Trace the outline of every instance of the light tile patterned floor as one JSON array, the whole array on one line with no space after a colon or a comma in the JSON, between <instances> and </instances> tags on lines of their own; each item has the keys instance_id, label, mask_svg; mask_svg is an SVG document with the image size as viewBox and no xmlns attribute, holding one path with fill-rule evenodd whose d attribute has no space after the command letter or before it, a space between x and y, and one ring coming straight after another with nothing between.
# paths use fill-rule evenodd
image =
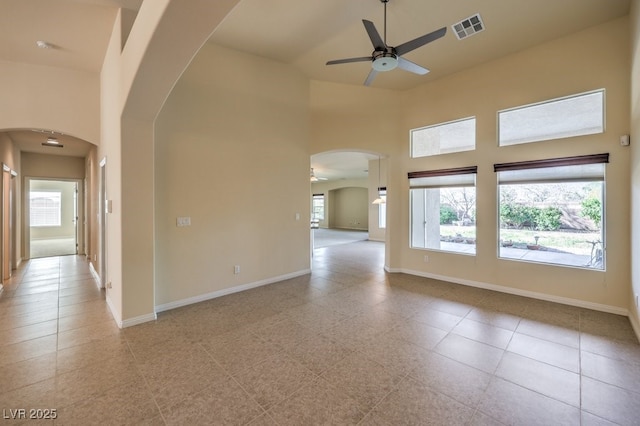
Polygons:
<instances>
[{"instance_id":1,"label":"light tile patterned floor","mask_svg":"<svg viewBox=\"0 0 640 426\"><path fill-rule=\"evenodd\" d=\"M627 318L400 274L386 274L382 269L384 245L373 242L358 242L315 250L313 274L160 314L157 321L119 331L82 258L73 256L27 261L0 295L0 406L3 422L19 425L23 421L6 419L21 409L57 409L57 420L38 420L36 424L141 424L156 425L237 424L266 425L356 424L365 425L537 425L637 425L640 418L640 347Z\"/></svg>"}]
</instances>

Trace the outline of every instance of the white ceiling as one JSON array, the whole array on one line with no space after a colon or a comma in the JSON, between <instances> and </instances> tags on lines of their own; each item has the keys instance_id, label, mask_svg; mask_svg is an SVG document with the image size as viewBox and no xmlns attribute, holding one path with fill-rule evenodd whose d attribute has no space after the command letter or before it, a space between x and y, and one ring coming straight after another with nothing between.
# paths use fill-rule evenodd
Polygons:
<instances>
[{"instance_id":1,"label":"white ceiling","mask_svg":"<svg viewBox=\"0 0 640 426\"><path fill-rule=\"evenodd\" d=\"M0 60L26 63L94 72L100 72L118 7L137 8L143 0L0 0ZM35 46L38 40L46 41L53 46L49 49L42 49Z\"/></svg>"},{"instance_id":2,"label":"white ceiling","mask_svg":"<svg viewBox=\"0 0 640 426\"><path fill-rule=\"evenodd\" d=\"M406 58L429 69L430 73L422 77L399 69L378 74L371 87L404 90L552 39L628 14L630 0L409 0L390 0L387 6L387 44L397 45L442 27L447 27L447 34L442 38L407 54ZM382 36L384 5L378 0L333 0L311 1L289 0L242 0L212 35L210 42L292 65L312 79L357 85L363 84L371 65L366 62L326 66L328 60L371 55L373 48L362 23L362 19L372 20ZM123 7L128 16L133 16L144 0L0 0L0 61L10 61L96 72L100 70L118 6ZM487 29L462 41L456 39L450 25L479 12ZM326 164L312 163L318 174L332 162L342 163L331 155ZM53 49L38 49L35 44L38 39L53 44ZM362 157L351 170L362 170ZM13 137L21 137L22 133L14 133Z\"/></svg>"},{"instance_id":3,"label":"white ceiling","mask_svg":"<svg viewBox=\"0 0 640 426\"><path fill-rule=\"evenodd\" d=\"M311 166L314 170L315 177L325 180L358 179L366 178L368 176L369 160L378 160L378 156L373 154L360 152L328 152L311 156Z\"/></svg>"},{"instance_id":4,"label":"white ceiling","mask_svg":"<svg viewBox=\"0 0 640 426\"><path fill-rule=\"evenodd\" d=\"M15 130L6 132L11 139L16 143L20 151L33 153L81 157L86 157L91 149L92 144L80 139L67 135L48 131L26 130ZM59 146L43 146L42 143L46 142L49 137L53 137L59 142Z\"/></svg>"}]
</instances>

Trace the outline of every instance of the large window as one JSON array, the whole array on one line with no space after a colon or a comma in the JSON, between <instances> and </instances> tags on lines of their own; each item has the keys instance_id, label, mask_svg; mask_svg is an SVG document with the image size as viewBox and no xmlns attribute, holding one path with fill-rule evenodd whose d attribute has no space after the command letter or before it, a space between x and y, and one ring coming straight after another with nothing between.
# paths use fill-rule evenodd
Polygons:
<instances>
[{"instance_id":1,"label":"large window","mask_svg":"<svg viewBox=\"0 0 640 426\"><path fill-rule=\"evenodd\" d=\"M475 150L475 117L434 125L411 130L410 134L411 148L411 156L414 158L471 150Z\"/></svg>"},{"instance_id":2,"label":"large window","mask_svg":"<svg viewBox=\"0 0 640 426\"><path fill-rule=\"evenodd\" d=\"M470 167L409 173L410 193L411 227L410 244L412 248L421 248L469 254L476 254L476 197L475 178L477 171L477 166Z\"/></svg>"},{"instance_id":3,"label":"large window","mask_svg":"<svg viewBox=\"0 0 640 426\"><path fill-rule=\"evenodd\" d=\"M585 156L526 162L497 164L493 167L498 175L499 197L499 258L604 270L605 266L604 211L604 189L605 165L608 161L608 153Z\"/></svg>"},{"instance_id":4,"label":"large window","mask_svg":"<svg viewBox=\"0 0 640 426\"><path fill-rule=\"evenodd\" d=\"M30 226L35 227L57 227L61 226L61 192L57 191L30 191Z\"/></svg>"},{"instance_id":5,"label":"large window","mask_svg":"<svg viewBox=\"0 0 640 426\"><path fill-rule=\"evenodd\" d=\"M498 112L499 138L499 145L504 146L549 140L568 137L600 133L604 132L604 90L596 91L520 107Z\"/></svg>"},{"instance_id":6,"label":"large window","mask_svg":"<svg viewBox=\"0 0 640 426\"><path fill-rule=\"evenodd\" d=\"M325 212L324 198L324 194L313 194L312 203L312 220L317 221L324 220Z\"/></svg>"}]
</instances>

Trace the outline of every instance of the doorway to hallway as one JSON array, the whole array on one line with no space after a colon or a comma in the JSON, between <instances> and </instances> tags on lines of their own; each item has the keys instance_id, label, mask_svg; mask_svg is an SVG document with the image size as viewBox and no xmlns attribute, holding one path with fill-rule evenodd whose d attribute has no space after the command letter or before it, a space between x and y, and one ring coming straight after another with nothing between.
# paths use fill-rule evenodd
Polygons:
<instances>
[{"instance_id":1,"label":"doorway to hallway","mask_svg":"<svg viewBox=\"0 0 640 426\"><path fill-rule=\"evenodd\" d=\"M28 258L35 258L78 254L78 247L80 227L78 227L79 213L79 180L64 180L34 179L28 179L27 192L25 203L27 212L26 216L28 235Z\"/></svg>"}]
</instances>

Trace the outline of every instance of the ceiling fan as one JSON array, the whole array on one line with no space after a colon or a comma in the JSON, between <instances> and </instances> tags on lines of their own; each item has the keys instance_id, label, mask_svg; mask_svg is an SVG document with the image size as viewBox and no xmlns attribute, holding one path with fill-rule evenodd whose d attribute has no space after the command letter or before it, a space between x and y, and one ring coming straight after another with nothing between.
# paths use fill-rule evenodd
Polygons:
<instances>
[{"instance_id":1,"label":"ceiling fan","mask_svg":"<svg viewBox=\"0 0 640 426\"><path fill-rule=\"evenodd\" d=\"M323 180L327 180L327 178L316 177L313 168L311 168L310 173L310 181L313 182L321 181Z\"/></svg>"},{"instance_id":2,"label":"ceiling fan","mask_svg":"<svg viewBox=\"0 0 640 426\"><path fill-rule=\"evenodd\" d=\"M437 30L412 40L399 45L395 47L387 45L386 40L386 8L389 0L380 0L384 5L384 39L380 35L372 22L363 19L363 23L374 48L374 50L370 56L333 60L327 62L326 65L342 64L346 63L371 61L372 68L363 84L368 87L372 82L378 72L384 72L393 70L397 67L416 74L423 75L429 72L429 70L402 57L405 54L425 45L442 37L446 34L446 26Z\"/></svg>"}]
</instances>

